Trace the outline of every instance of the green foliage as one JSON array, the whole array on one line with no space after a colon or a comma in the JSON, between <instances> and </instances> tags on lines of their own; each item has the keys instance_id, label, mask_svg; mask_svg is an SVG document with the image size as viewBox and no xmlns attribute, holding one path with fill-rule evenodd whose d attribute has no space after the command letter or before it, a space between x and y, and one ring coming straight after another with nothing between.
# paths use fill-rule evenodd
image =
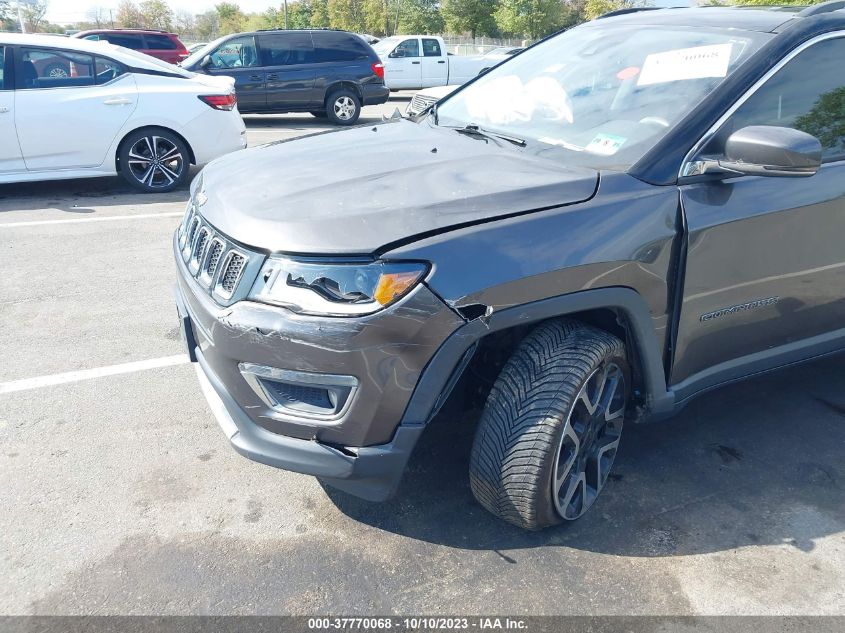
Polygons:
<instances>
[{"instance_id":1,"label":"green foliage","mask_svg":"<svg viewBox=\"0 0 845 633\"><path fill-rule=\"evenodd\" d=\"M141 11L135 3L131 0L122 0L119 4L115 16L115 21L116 25L122 28L144 28L144 17Z\"/></svg>"},{"instance_id":2,"label":"green foliage","mask_svg":"<svg viewBox=\"0 0 845 633\"><path fill-rule=\"evenodd\" d=\"M444 20L439 8L439 0L401 0L398 29L399 33L414 34L419 33L426 34L434 34L441 33L444 28Z\"/></svg>"},{"instance_id":3,"label":"green foliage","mask_svg":"<svg viewBox=\"0 0 845 633\"><path fill-rule=\"evenodd\" d=\"M215 10L218 16L219 22L219 31L218 35L225 35L244 31L246 27L247 18L236 3L230 2L223 2L215 5Z\"/></svg>"},{"instance_id":4,"label":"green foliage","mask_svg":"<svg viewBox=\"0 0 845 633\"><path fill-rule=\"evenodd\" d=\"M806 114L799 117L795 120L795 127L818 138L824 148L845 149L845 109L845 87L834 89L820 96L810 111Z\"/></svg>"},{"instance_id":5,"label":"green foliage","mask_svg":"<svg viewBox=\"0 0 845 633\"><path fill-rule=\"evenodd\" d=\"M631 7L635 4L630 0L587 0L584 7L584 15L585 19L590 20L611 11Z\"/></svg>"},{"instance_id":6,"label":"green foliage","mask_svg":"<svg viewBox=\"0 0 845 633\"><path fill-rule=\"evenodd\" d=\"M219 36L220 26L220 21L219 16L216 10L211 10L195 16L194 34L197 39L201 41L207 41L215 39Z\"/></svg>"},{"instance_id":7,"label":"green foliage","mask_svg":"<svg viewBox=\"0 0 845 633\"><path fill-rule=\"evenodd\" d=\"M522 36L527 36L532 39L538 39L560 29L565 23L566 14L563 3L559 0L500 0L499 5L494 15L497 24L501 32L511 35Z\"/></svg>"},{"instance_id":8,"label":"green foliage","mask_svg":"<svg viewBox=\"0 0 845 633\"><path fill-rule=\"evenodd\" d=\"M804 5L807 4L817 4L827 0L802 0L793 2L788 0L734 0L731 4L741 5L746 6L746 5L767 6L780 6L792 4Z\"/></svg>"},{"instance_id":9,"label":"green foliage","mask_svg":"<svg viewBox=\"0 0 845 633\"><path fill-rule=\"evenodd\" d=\"M316 28L326 28L331 26L328 8L328 0L312 0L311 5L311 27Z\"/></svg>"},{"instance_id":10,"label":"green foliage","mask_svg":"<svg viewBox=\"0 0 845 633\"><path fill-rule=\"evenodd\" d=\"M479 35L495 35L498 29L493 16L498 4L496 0L443 0L441 4L441 11L444 19L446 30L451 33L470 33L473 38Z\"/></svg>"},{"instance_id":11,"label":"green foliage","mask_svg":"<svg viewBox=\"0 0 845 633\"><path fill-rule=\"evenodd\" d=\"M173 22L174 14L168 3L164 0L145 0L139 4L139 9L143 17L145 28L159 29L169 31L173 30Z\"/></svg>"}]
</instances>

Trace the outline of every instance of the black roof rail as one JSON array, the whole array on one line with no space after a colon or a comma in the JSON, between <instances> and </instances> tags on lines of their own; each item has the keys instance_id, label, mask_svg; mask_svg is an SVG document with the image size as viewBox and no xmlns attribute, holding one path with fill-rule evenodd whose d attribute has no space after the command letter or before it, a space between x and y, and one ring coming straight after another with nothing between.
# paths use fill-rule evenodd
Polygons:
<instances>
[{"instance_id":1,"label":"black roof rail","mask_svg":"<svg viewBox=\"0 0 845 633\"><path fill-rule=\"evenodd\" d=\"M845 9L845 0L829 0L829 1L814 5L809 6L797 13L798 17L808 17L840 10Z\"/></svg>"},{"instance_id":2,"label":"black roof rail","mask_svg":"<svg viewBox=\"0 0 845 633\"><path fill-rule=\"evenodd\" d=\"M605 13L594 19L601 19L615 16L628 14L637 12L657 10L664 8L665 7L657 7L646 6L642 7L632 7L615 10Z\"/></svg>"}]
</instances>

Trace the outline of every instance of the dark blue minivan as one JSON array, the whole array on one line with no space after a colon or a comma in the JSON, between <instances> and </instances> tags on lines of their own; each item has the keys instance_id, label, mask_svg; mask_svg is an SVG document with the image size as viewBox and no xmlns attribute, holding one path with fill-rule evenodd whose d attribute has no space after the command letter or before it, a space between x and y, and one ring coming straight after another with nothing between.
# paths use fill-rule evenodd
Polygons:
<instances>
[{"instance_id":1,"label":"dark blue minivan","mask_svg":"<svg viewBox=\"0 0 845 633\"><path fill-rule=\"evenodd\" d=\"M337 125L353 125L357 120L363 105L381 104L388 100L389 91L384 82L384 69L378 55L358 34L334 30L268 30L226 36L210 43L191 55L181 66L188 70L211 75L226 75L235 78L239 110L244 113L311 112L314 116L327 118Z\"/></svg>"}]
</instances>

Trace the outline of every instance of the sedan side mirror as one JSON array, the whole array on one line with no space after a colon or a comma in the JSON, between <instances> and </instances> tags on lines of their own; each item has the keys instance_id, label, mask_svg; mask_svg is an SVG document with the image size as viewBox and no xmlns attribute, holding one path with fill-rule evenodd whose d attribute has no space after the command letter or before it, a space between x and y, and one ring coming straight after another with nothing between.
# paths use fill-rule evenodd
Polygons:
<instances>
[{"instance_id":1,"label":"sedan side mirror","mask_svg":"<svg viewBox=\"0 0 845 633\"><path fill-rule=\"evenodd\" d=\"M687 171L687 175L724 173L725 174L791 177L808 177L814 175L821 166L822 150L820 141L810 134L791 128L772 126L748 126L733 133L726 142L723 159L706 158L690 165L692 169Z\"/></svg>"},{"instance_id":2,"label":"sedan side mirror","mask_svg":"<svg viewBox=\"0 0 845 633\"><path fill-rule=\"evenodd\" d=\"M200 67L204 69L208 68L212 63L212 59L210 55L206 55L202 60L200 63Z\"/></svg>"}]
</instances>

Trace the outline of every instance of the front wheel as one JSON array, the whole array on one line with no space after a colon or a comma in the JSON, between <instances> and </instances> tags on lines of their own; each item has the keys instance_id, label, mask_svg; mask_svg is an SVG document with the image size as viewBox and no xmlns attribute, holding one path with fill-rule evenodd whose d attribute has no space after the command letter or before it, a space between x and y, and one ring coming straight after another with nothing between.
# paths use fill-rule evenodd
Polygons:
<instances>
[{"instance_id":1,"label":"front wheel","mask_svg":"<svg viewBox=\"0 0 845 633\"><path fill-rule=\"evenodd\" d=\"M353 92L346 89L342 89L331 94L327 100L327 116L330 121L337 125L352 125L359 119L361 108L361 104L357 95Z\"/></svg>"},{"instance_id":2,"label":"front wheel","mask_svg":"<svg viewBox=\"0 0 845 633\"><path fill-rule=\"evenodd\" d=\"M176 135L166 130L152 129L135 131L124 140L118 153L120 173L129 184L142 192L168 192L183 184L187 179L189 174L190 160L188 150L184 142Z\"/></svg>"},{"instance_id":3,"label":"front wheel","mask_svg":"<svg viewBox=\"0 0 845 633\"><path fill-rule=\"evenodd\" d=\"M608 333L572 320L562 320L543 323L525 338L505 365L490 393L475 436L470 462L470 484L476 499L489 511L500 518L525 529L536 530L582 516L593 504L606 483L618 449L630 387L629 371L623 341Z\"/></svg>"}]
</instances>

